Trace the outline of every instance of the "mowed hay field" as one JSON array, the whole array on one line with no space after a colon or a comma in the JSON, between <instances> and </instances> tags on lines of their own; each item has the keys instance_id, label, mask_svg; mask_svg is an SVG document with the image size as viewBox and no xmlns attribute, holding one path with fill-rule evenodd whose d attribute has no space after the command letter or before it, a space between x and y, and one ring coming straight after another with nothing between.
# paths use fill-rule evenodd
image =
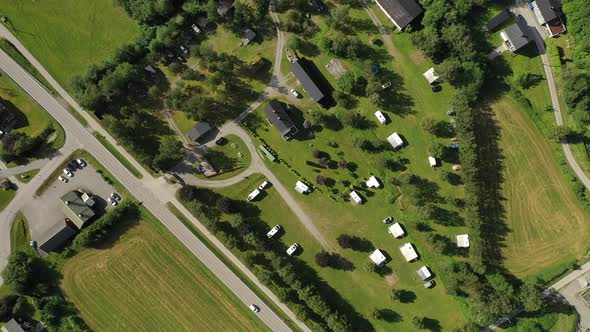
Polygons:
<instances>
[{"instance_id":1,"label":"mowed hay field","mask_svg":"<svg viewBox=\"0 0 590 332\"><path fill-rule=\"evenodd\" d=\"M565 261L580 257L588 247L588 241L590 237L590 216L583 211L577 199L563 176L547 140L528 118L526 114L518 109L511 100L503 98L493 106L501 131L501 146L503 150L505 170L503 192L505 200L505 218L509 231L503 252L506 268L517 276L523 278L533 275Z\"/></svg>"},{"instance_id":2,"label":"mowed hay field","mask_svg":"<svg viewBox=\"0 0 590 332\"><path fill-rule=\"evenodd\" d=\"M8 17L12 31L27 48L45 67L60 84L65 88L69 87L73 76L84 73L90 64L99 64L108 58L114 50L132 40L140 32L137 24L127 16L123 9L114 5L112 0L0 0L0 15Z\"/></svg>"},{"instance_id":3,"label":"mowed hay field","mask_svg":"<svg viewBox=\"0 0 590 332\"><path fill-rule=\"evenodd\" d=\"M76 305L86 323L95 331L263 331L267 328L226 288L169 233L161 226L154 223L142 221L125 232L111 248L98 250L94 249L85 250L67 261L62 269L63 277L61 286L67 299Z\"/></svg>"}]
</instances>

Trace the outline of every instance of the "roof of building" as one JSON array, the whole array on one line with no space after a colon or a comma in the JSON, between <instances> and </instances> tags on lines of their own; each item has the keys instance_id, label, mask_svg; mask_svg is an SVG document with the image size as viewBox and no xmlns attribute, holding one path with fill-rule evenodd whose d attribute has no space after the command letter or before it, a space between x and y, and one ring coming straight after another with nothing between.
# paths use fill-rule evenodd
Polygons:
<instances>
[{"instance_id":1,"label":"roof of building","mask_svg":"<svg viewBox=\"0 0 590 332\"><path fill-rule=\"evenodd\" d=\"M403 141L397 132L392 133L387 139L389 142L393 147L393 148L397 148L403 146L404 142Z\"/></svg>"},{"instance_id":2,"label":"roof of building","mask_svg":"<svg viewBox=\"0 0 590 332\"><path fill-rule=\"evenodd\" d=\"M424 77L430 85L438 81L439 79L439 75L438 77L433 67L432 67L429 69L424 73L423 74Z\"/></svg>"},{"instance_id":3,"label":"roof of building","mask_svg":"<svg viewBox=\"0 0 590 332\"><path fill-rule=\"evenodd\" d=\"M408 262L412 261L418 258L418 256L412 244L410 243L406 243L399 247L400 251L404 257Z\"/></svg>"},{"instance_id":4,"label":"roof of building","mask_svg":"<svg viewBox=\"0 0 590 332\"><path fill-rule=\"evenodd\" d=\"M486 31L491 32L492 32L503 24L507 21L512 17L509 11L505 9L491 19L485 26Z\"/></svg>"},{"instance_id":5,"label":"roof of building","mask_svg":"<svg viewBox=\"0 0 590 332\"><path fill-rule=\"evenodd\" d=\"M535 0L535 13L538 19L540 24L544 24L563 15L561 8L561 2L558 0Z\"/></svg>"},{"instance_id":6,"label":"roof of building","mask_svg":"<svg viewBox=\"0 0 590 332\"><path fill-rule=\"evenodd\" d=\"M395 223L389 227L388 232L394 236L395 238L399 238L405 235L405 232L399 223L395 222L397 223Z\"/></svg>"},{"instance_id":7,"label":"roof of building","mask_svg":"<svg viewBox=\"0 0 590 332\"><path fill-rule=\"evenodd\" d=\"M85 204L89 206L90 207L94 206L95 202L91 195L87 193L83 193L81 196L81 198Z\"/></svg>"},{"instance_id":8,"label":"roof of building","mask_svg":"<svg viewBox=\"0 0 590 332\"><path fill-rule=\"evenodd\" d=\"M85 223L95 216L95 213L89 205L81 198L81 194L76 191L70 191L65 194L60 198L62 203L63 210L66 215L78 228L82 228Z\"/></svg>"},{"instance_id":9,"label":"roof of building","mask_svg":"<svg viewBox=\"0 0 590 332\"><path fill-rule=\"evenodd\" d=\"M460 235L456 235L456 239L457 247L462 248L468 248L470 245L469 239L469 235L467 234L458 234Z\"/></svg>"},{"instance_id":10,"label":"roof of building","mask_svg":"<svg viewBox=\"0 0 590 332\"><path fill-rule=\"evenodd\" d=\"M264 108L264 111L266 116L273 127L286 139L290 138L294 134L297 132L297 129L282 103L273 98Z\"/></svg>"},{"instance_id":11,"label":"roof of building","mask_svg":"<svg viewBox=\"0 0 590 332\"><path fill-rule=\"evenodd\" d=\"M423 10L415 0L376 0L378 4L390 19L402 30L406 26L423 12Z\"/></svg>"},{"instance_id":12,"label":"roof of building","mask_svg":"<svg viewBox=\"0 0 590 332\"><path fill-rule=\"evenodd\" d=\"M240 37L245 44L247 44L251 41L256 37L256 34L252 29L248 28L244 28L246 29L242 29L240 33Z\"/></svg>"},{"instance_id":13,"label":"roof of building","mask_svg":"<svg viewBox=\"0 0 590 332\"><path fill-rule=\"evenodd\" d=\"M56 233L50 238L39 246L39 249L46 253L58 250L62 248L66 242L76 235L76 230L71 227L65 223L64 223L57 233Z\"/></svg>"},{"instance_id":14,"label":"roof of building","mask_svg":"<svg viewBox=\"0 0 590 332\"><path fill-rule=\"evenodd\" d=\"M307 185L300 181L297 181L296 184L295 189L297 192L302 194L307 192L309 191L309 187Z\"/></svg>"},{"instance_id":15,"label":"roof of building","mask_svg":"<svg viewBox=\"0 0 590 332\"><path fill-rule=\"evenodd\" d=\"M416 271L416 272L423 281L425 281L429 279L432 275L430 271L427 266L422 266L421 268Z\"/></svg>"},{"instance_id":16,"label":"roof of building","mask_svg":"<svg viewBox=\"0 0 590 332\"><path fill-rule=\"evenodd\" d=\"M14 318L6 322L2 328L2 331L5 332L25 332L25 330L19 325L17 321Z\"/></svg>"},{"instance_id":17,"label":"roof of building","mask_svg":"<svg viewBox=\"0 0 590 332\"><path fill-rule=\"evenodd\" d=\"M437 166L437 161L435 157L429 156L428 159L429 164L432 168L433 167Z\"/></svg>"},{"instance_id":18,"label":"roof of building","mask_svg":"<svg viewBox=\"0 0 590 332\"><path fill-rule=\"evenodd\" d=\"M372 188L380 188L380 184L378 180L375 176L370 176L366 182L367 187Z\"/></svg>"},{"instance_id":19,"label":"roof of building","mask_svg":"<svg viewBox=\"0 0 590 332\"><path fill-rule=\"evenodd\" d=\"M234 6L234 1L232 0L219 0L217 4L217 11L220 16L225 16Z\"/></svg>"},{"instance_id":20,"label":"roof of building","mask_svg":"<svg viewBox=\"0 0 590 332\"><path fill-rule=\"evenodd\" d=\"M202 29L203 29L207 28L210 23L211 23L208 17L206 16L198 16L196 19L196 25Z\"/></svg>"},{"instance_id":21,"label":"roof of building","mask_svg":"<svg viewBox=\"0 0 590 332\"><path fill-rule=\"evenodd\" d=\"M212 127L208 122L204 121L200 122L191 128L186 134L188 138L192 141L196 141L202 136L212 129Z\"/></svg>"},{"instance_id":22,"label":"roof of building","mask_svg":"<svg viewBox=\"0 0 590 332\"><path fill-rule=\"evenodd\" d=\"M316 102L320 102L325 96L325 95L310 74L308 69L304 62L307 61L303 59L299 59L291 63L291 69L293 73L299 81L303 87L310 95Z\"/></svg>"},{"instance_id":23,"label":"roof of building","mask_svg":"<svg viewBox=\"0 0 590 332\"><path fill-rule=\"evenodd\" d=\"M387 259L385 255L378 249L376 249L369 257L374 263L374 264L379 266L386 262Z\"/></svg>"},{"instance_id":24,"label":"roof of building","mask_svg":"<svg viewBox=\"0 0 590 332\"><path fill-rule=\"evenodd\" d=\"M514 50L518 50L526 45L531 41L530 37L531 33L527 23L525 19L521 18L522 19L517 19L515 23L507 27L504 31L510 42L514 48Z\"/></svg>"},{"instance_id":25,"label":"roof of building","mask_svg":"<svg viewBox=\"0 0 590 332\"><path fill-rule=\"evenodd\" d=\"M361 198L354 190L350 192L349 195L355 202L359 204L363 202L362 198Z\"/></svg>"}]
</instances>

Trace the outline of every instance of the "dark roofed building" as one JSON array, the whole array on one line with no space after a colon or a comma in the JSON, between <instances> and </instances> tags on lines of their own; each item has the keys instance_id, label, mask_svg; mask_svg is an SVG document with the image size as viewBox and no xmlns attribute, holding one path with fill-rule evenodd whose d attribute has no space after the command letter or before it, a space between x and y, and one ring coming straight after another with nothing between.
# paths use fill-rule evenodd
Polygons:
<instances>
[{"instance_id":1,"label":"dark roofed building","mask_svg":"<svg viewBox=\"0 0 590 332\"><path fill-rule=\"evenodd\" d=\"M316 102L320 103L326 96L315 80L310 73L310 71L306 64L306 59L298 59L291 63L291 69L293 73L301 84L306 92L310 94L310 95Z\"/></svg>"},{"instance_id":2,"label":"dark roofed building","mask_svg":"<svg viewBox=\"0 0 590 332\"><path fill-rule=\"evenodd\" d=\"M558 35L566 31L566 28L561 18L563 14L561 10L561 0L536 0L532 2L533 12L534 12L538 22L542 25L546 27L548 35L551 37Z\"/></svg>"},{"instance_id":3,"label":"dark roofed building","mask_svg":"<svg viewBox=\"0 0 590 332\"><path fill-rule=\"evenodd\" d=\"M225 17L227 17L231 15L232 10L234 7L234 1L232 0L219 0L217 4L217 12L220 16Z\"/></svg>"},{"instance_id":4,"label":"dark roofed building","mask_svg":"<svg viewBox=\"0 0 590 332\"><path fill-rule=\"evenodd\" d=\"M190 129L186 134L189 139L194 142L195 142L202 136L208 132L212 129L212 127L208 122L204 121L199 123Z\"/></svg>"},{"instance_id":5,"label":"dark roofed building","mask_svg":"<svg viewBox=\"0 0 590 332\"><path fill-rule=\"evenodd\" d=\"M94 202L88 194L77 192L79 191L70 191L61 197L62 208L65 214L72 222L76 226L80 229L89 221L95 216L95 212L92 209Z\"/></svg>"},{"instance_id":6,"label":"dark roofed building","mask_svg":"<svg viewBox=\"0 0 590 332\"><path fill-rule=\"evenodd\" d=\"M1 103L0 104L0 130L1 130L5 133L12 129L12 128L16 123L16 118L12 112L5 106Z\"/></svg>"},{"instance_id":7,"label":"dark roofed building","mask_svg":"<svg viewBox=\"0 0 590 332\"><path fill-rule=\"evenodd\" d=\"M528 25L525 19L521 17L517 19L515 23L509 26L503 31L501 32L501 36L509 50L512 52L515 52L522 48L531 42L532 38L532 34Z\"/></svg>"},{"instance_id":8,"label":"dark roofed building","mask_svg":"<svg viewBox=\"0 0 590 332\"><path fill-rule=\"evenodd\" d=\"M378 5L389 19L401 30L402 30L412 21L423 13L423 10L418 3L414 0L376 0Z\"/></svg>"},{"instance_id":9,"label":"dark roofed building","mask_svg":"<svg viewBox=\"0 0 590 332\"><path fill-rule=\"evenodd\" d=\"M25 330L19 325L17 321L14 318L4 324L1 330L3 332L25 332Z\"/></svg>"},{"instance_id":10,"label":"dark roofed building","mask_svg":"<svg viewBox=\"0 0 590 332\"><path fill-rule=\"evenodd\" d=\"M282 136L286 141L299 131L297 129L282 103L274 99L265 106L264 111L268 121Z\"/></svg>"},{"instance_id":11,"label":"dark roofed building","mask_svg":"<svg viewBox=\"0 0 590 332\"><path fill-rule=\"evenodd\" d=\"M242 46L248 45L256 36L256 34L253 30L249 28L244 28L246 29L242 29L240 33L240 37Z\"/></svg>"},{"instance_id":12,"label":"dark roofed building","mask_svg":"<svg viewBox=\"0 0 590 332\"><path fill-rule=\"evenodd\" d=\"M73 238L78 232L71 226L66 223L64 223L62 228L57 231L53 236L43 243L38 248L42 253L47 254L51 252L57 251L63 248L67 241Z\"/></svg>"},{"instance_id":13,"label":"dark roofed building","mask_svg":"<svg viewBox=\"0 0 590 332\"><path fill-rule=\"evenodd\" d=\"M485 26L485 30L488 32L493 32L506 22L511 19L512 15L511 14L508 10L505 9L491 19Z\"/></svg>"}]
</instances>

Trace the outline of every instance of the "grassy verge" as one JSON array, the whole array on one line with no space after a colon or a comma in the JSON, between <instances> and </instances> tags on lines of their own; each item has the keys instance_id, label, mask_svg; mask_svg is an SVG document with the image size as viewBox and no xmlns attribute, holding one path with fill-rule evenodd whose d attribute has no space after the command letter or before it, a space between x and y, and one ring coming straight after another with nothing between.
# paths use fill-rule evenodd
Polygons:
<instances>
[{"instance_id":1,"label":"grassy verge","mask_svg":"<svg viewBox=\"0 0 590 332\"><path fill-rule=\"evenodd\" d=\"M31 63L18 51L12 43L5 39L0 39L0 48L3 50L24 69L28 72L39 82L48 90L53 94L56 95L57 93L49 83Z\"/></svg>"},{"instance_id":2,"label":"grassy verge","mask_svg":"<svg viewBox=\"0 0 590 332\"><path fill-rule=\"evenodd\" d=\"M16 176L17 180L22 183L29 183L32 179L40 170L41 169L35 169L33 170L21 173Z\"/></svg>"},{"instance_id":3,"label":"grassy verge","mask_svg":"<svg viewBox=\"0 0 590 332\"><path fill-rule=\"evenodd\" d=\"M8 189L10 190L0 190L0 211L4 210L8 204L12 201L16 194L16 190L12 189Z\"/></svg>"},{"instance_id":4,"label":"grassy verge","mask_svg":"<svg viewBox=\"0 0 590 332\"><path fill-rule=\"evenodd\" d=\"M136 178L141 179L143 176L139 170L133 166L133 164L126 159L106 138L97 132L93 132L94 135L99 141L110 153L114 155L117 160L123 164Z\"/></svg>"},{"instance_id":5,"label":"grassy verge","mask_svg":"<svg viewBox=\"0 0 590 332\"><path fill-rule=\"evenodd\" d=\"M26 218L20 211L16 216L11 225L10 233L11 243L11 253L12 253L18 250L23 250L29 248L29 243L31 239L28 222Z\"/></svg>"},{"instance_id":6,"label":"grassy verge","mask_svg":"<svg viewBox=\"0 0 590 332\"><path fill-rule=\"evenodd\" d=\"M178 208L168 201L167 206L171 213L175 215L191 232L194 235L202 242L236 275L259 297L294 331L300 331L299 327L287 317L281 309L277 307L275 303L267 297L265 293L263 292L239 269L205 236L197 229L191 221L186 218Z\"/></svg>"},{"instance_id":7,"label":"grassy verge","mask_svg":"<svg viewBox=\"0 0 590 332\"><path fill-rule=\"evenodd\" d=\"M230 178L235 176L242 172L249 167L252 157L250 153L242 139L235 135L226 135L227 142L223 146L216 145L210 148L206 154L205 157L208 161L218 173L217 175L207 178L209 180L221 180ZM198 174L196 175L204 179L206 178L202 175ZM238 155L238 152L242 154L241 159Z\"/></svg>"}]
</instances>

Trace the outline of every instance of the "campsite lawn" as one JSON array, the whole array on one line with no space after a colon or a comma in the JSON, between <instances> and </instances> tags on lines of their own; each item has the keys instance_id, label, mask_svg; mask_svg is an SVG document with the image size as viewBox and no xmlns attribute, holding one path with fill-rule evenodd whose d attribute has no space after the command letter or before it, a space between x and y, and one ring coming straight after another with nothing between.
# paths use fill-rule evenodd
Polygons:
<instances>
[{"instance_id":1,"label":"campsite lawn","mask_svg":"<svg viewBox=\"0 0 590 332\"><path fill-rule=\"evenodd\" d=\"M519 277L532 276L562 262L581 257L587 251L590 234L589 215L583 211L578 200L567 183L554 157L554 153L546 138L533 124L529 118L510 99L504 98L495 104L494 108L501 131L501 144L503 148L505 165L503 193L505 198L506 222L510 230L505 242L504 255L506 268Z\"/></svg>"},{"instance_id":2,"label":"campsite lawn","mask_svg":"<svg viewBox=\"0 0 590 332\"><path fill-rule=\"evenodd\" d=\"M65 88L69 88L72 77L84 73L90 64L100 64L111 55L114 49L123 45L136 36L139 31L137 24L129 18L121 7L115 6L111 0L59 0L25 1L0 0L1 14L9 19L11 30L27 48L45 67L58 82Z\"/></svg>"},{"instance_id":3,"label":"campsite lawn","mask_svg":"<svg viewBox=\"0 0 590 332\"><path fill-rule=\"evenodd\" d=\"M208 179L212 180L223 180L237 175L246 169L251 164L251 157L250 153L242 139L235 135L224 136L228 141L223 145L213 145L204 156L219 174ZM241 159L238 155L238 152L242 154ZM231 145L235 144L236 148Z\"/></svg>"},{"instance_id":4,"label":"campsite lawn","mask_svg":"<svg viewBox=\"0 0 590 332\"><path fill-rule=\"evenodd\" d=\"M16 190L11 189L9 190L0 190L0 211L2 211L11 201L15 196L16 194Z\"/></svg>"},{"instance_id":5,"label":"campsite lawn","mask_svg":"<svg viewBox=\"0 0 590 332\"><path fill-rule=\"evenodd\" d=\"M11 235L11 252L14 252L18 250L23 250L29 248L29 242L31 238L29 230L28 222L26 218L23 214L19 212L16 216L11 225L10 233Z\"/></svg>"},{"instance_id":6,"label":"campsite lawn","mask_svg":"<svg viewBox=\"0 0 590 332\"><path fill-rule=\"evenodd\" d=\"M67 299L75 304L85 322L94 330L111 330L126 331L149 330L169 331L188 330L251 331L267 330L265 326L222 284L181 244L156 220L142 212L142 221L132 225L123 234L117 234L111 243L100 249L85 249L65 263L62 270L63 276L61 286Z\"/></svg>"}]
</instances>

